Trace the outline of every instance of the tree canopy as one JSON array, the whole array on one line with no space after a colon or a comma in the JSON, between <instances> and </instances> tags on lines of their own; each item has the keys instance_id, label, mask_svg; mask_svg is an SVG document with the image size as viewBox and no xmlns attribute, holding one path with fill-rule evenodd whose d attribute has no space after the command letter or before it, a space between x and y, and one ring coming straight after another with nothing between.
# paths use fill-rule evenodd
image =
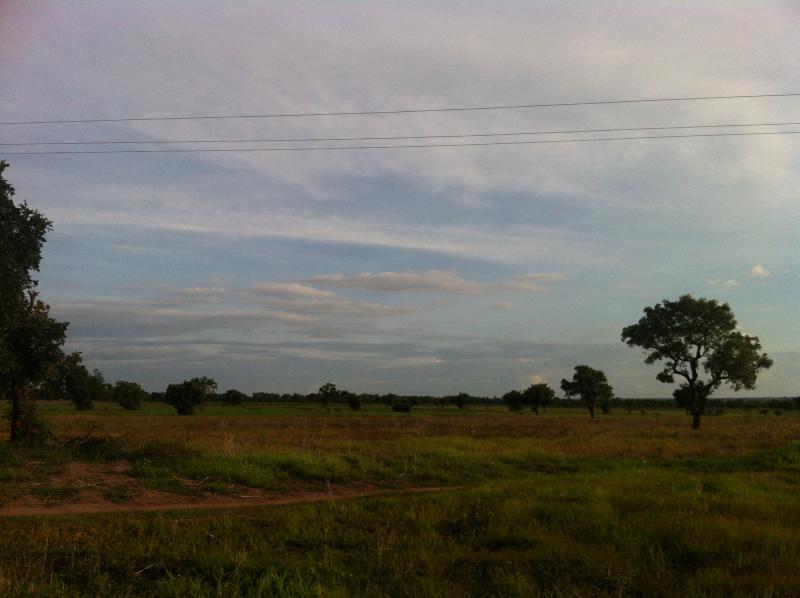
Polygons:
<instances>
[{"instance_id":1,"label":"tree canopy","mask_svg":"<svg viewBox=\"0 0 800 598\"><path fill-rule=\"evenodd\" d=\"M567 397L579 397L586 405L590 413L590 417L594 419L595 408L600 405L606 413L606 407L613 397L613 388L608 384L606 376L602 371L594 369L586 365L577 365L572 380L562 379L561 387Z\"/></svg>"},{"instance_id":2,"label":"tree canopy","mask_svg":"<svg viewBox=\"0 0 800 598\"><path fill-rule=\"evenodd\" d=\"M735 390L754 389L759 371L770 368L773 362L766 353L761 353L759 338L742 333L737 328L737 322L729 305L712 299L695 298L688 294L675 301L664 300L660 303L644 309L644 315L638 323L623 328L621 338L630 346L640 346L646 351L645 363L650 364L662 361L663 367L656 377L663 383L675 383L678 378L681 384L674 394L679 403L686 407L693 416L692 429L698 429L708 396L722 384L727 384ZM706 378L700 379L704 371Z\"/></svg>"},{"instance_id":3,"label":"tree canopy","mask_svg":"<svg viewBox=\"0 0 800 598\"><path fill-rule=\"evenodd\" d=\"M23 440L37 432L28 425L32 421L32 397L37 388L53 371L62 355L61 348L65 339L67 323L58 322L49 316L49 306L40 300L32 274L39 269L42 249L46 234L51 228L51 222L40 213L28 207L25 201L18 205L13 200L15 189L2 177L8 163L0 161L0 396L11 400L11 442Z\"/></svg>"}]
</instances>

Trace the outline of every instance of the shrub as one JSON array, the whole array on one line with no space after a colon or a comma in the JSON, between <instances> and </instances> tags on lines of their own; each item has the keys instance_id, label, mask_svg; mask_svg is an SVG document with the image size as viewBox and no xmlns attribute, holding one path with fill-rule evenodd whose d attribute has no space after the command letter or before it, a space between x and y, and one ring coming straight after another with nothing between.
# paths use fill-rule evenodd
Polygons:
<instances>
[{"instance_id":1,"label":"shrub","mask_svg":"<svg viewBox=\"0 0 800 598\"><path fill-rule=\"evenodd\" d=\"M213 391L216 387L216 382L210 378L202 377L184 381L179 384L170 384L167 388L165 395L165 401L174 407L179 415L192 415L199 406L201 410L209 392Z\"/></svg>"},{"instance_id":2,"label":"shrub","mask_svg":"<svg viewBox=\"0 0 800 598\"><path fill-rule=\"evenodd\" d=\"M223 404L230 405L240 405L247 399L247 395L244 393L235 389L230 389L221 395L220 398Z\"/></svg>"},{"instance_id":3,"label":"shrub","mask_svg":"<svg viewBox=\"0 0 800 598\"><path fill-rule=\"evenodd\" d=\"M113 388L113 400L127 410L138 410L141 406L141 402L150 395L142 389L140 385L134 382L122 381L117 381Z\"/></svg>"},{"instance_id":4,"label":"shrub","mask_svg":"<svg viewBox=\"0 0 800 598\"><path fill-rule=\"evenodd\" d=\"M402 398L394 398L391 405L393 412L404 412L406 413L411 411L411 402L406 399Z\"/></svg>"}]
</instances>

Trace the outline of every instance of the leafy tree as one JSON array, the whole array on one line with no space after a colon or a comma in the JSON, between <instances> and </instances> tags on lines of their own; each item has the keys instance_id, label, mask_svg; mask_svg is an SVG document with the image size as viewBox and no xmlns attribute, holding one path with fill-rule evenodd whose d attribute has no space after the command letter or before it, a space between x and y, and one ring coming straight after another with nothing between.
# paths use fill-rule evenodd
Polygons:
<instances>
[{"instance_id":1,"label":"leafy tree","mask_svg":"<svg viewBox=\"0 0 800 598\"><path fill-rule=\"evenodd\" d=\"M143 390L138 383L120 380L116 382L113 388L113 400L127 410L137 410L141 407L141 403L149 397L149 393Z\"/></svg>"},{"instance_id":2,"label":"leafy tree","mask_svg":"<svg viewBox=\"0 0 800 598\"><path fill-rule=\"evenodd\" d=\"M185 381L179 384L171 384L167 387L164 398L165 402L173 406L179 415L192 415L198 407L202 410L204 404L209 394L215 390L217 386L216 382L212 379L205 377L200 378L193 378Z\"/></svg>"},{"instance_id":3,"label":"leafy tree","mask_svg":"<svg viewBox=\"0 0 800 598\"><path fill-rule=\"evenodd\" d=\"M52 372L54 366L62 355L61 348L64 342L67 325L49 317L49 306L38 298L37 281L31 278L31 273L39 270L42 248L46 234L51 228L51 222L37 211L29 208L25 202L17 205L13 202L14 189L2 175L8 164L0 160L0 398L11 400L10 421L10 442L33 440L41 431L34 413L33 402L34 394Z\"/></svg>"},{"instance_id":4,"label":"leafy tree","mask_svg":"<svg viewBox=\"0 0 800 598\"><path fill-rule=\"evenodd\" d=\"M361 401L359 397L355 394L349 391L340 391L340 395L347 403L349 408L353 411L359 411L361 408Z\"/></svg>"},{"instance_id":5,"label":"leafy tree","mask_svg":"<svg viewBox=\"0 0 800 598\"><path fill-rule=\"evenodd\" d=\"M545 408L555 400L555 392L547 383L538 383L532 385L523 392L523 397L524 403L531 406L532 409L537 415L539 407Z\"/></svg>"},{"instance_id":6,"label":"leafy tree","mask_svg":"<svg viewBox=\"0 0 800 598\"><path fill-rule=\"evenodd\" d=\"M324 384L319 388L318 393L319 397L326 409L328 409L331 402L335 401L339 397L341 393L333 383L328 382Z\"/></svg>"},{"instance_id":7,"label":"leafy tree","mask_svg":"<svg viewBox=\"0 0 800 598\"><path fill-rule=\"evenodd\" d=\"M605 374L586 365L577 365L572 380L562 379L561 388L568 397L580 397L587 407L590 413L590 417L594 420L594 413L596 406L609 402L613 396L613 389L608 383Z\"/></svg>"},{"instance_id":8,"label":"leafy tree","mask_svg":"<svg viewBox=\"0 0 800 598\"><path fill-rule=\"evenodd\" d=\"M685 404L692 416L692 429L699 429L708 398L720 385L727 384L735 390L754 389L759 371L770 368L773 362L766 353L761 353L759 338L738 332L736 320L728 304L702 298L697 299L687 294L674 301L666 301L644 309L644 315L638 323L625 327L622 332L622 341L631 346L641 346L646 352L645 363L663 362L663 368L656 376L659 381L673 384L678 376L682 381L675 398ZM706 374L705 380L700 378L702 371Z\"/></svg>"},{"instance_id":9,"label":"leafy tree","mask_svg":"<svg viewBox=\"0 0 800 598\"><path fill-rule=\"evenodd\" d=\"M510 411L520 411L524 404L524 399L523 395L520 391L516 390L511 390L503 395L503 400L506 404Z\"/></svg>"},{"instance_id":10,"label":"leafy tree","mask_svg":"<svg viewBox=\"0 0 800 598\"><path fill-rule=\"evenodd\" d=\"M230 389L221 395L221 400L224 404L229 405L241 405L247 398L246 394L238 390L234 389Z\"/></svg>"},{"instance_id":11,"label":"leafy tree","mask_svg":"<svg viewBox=\"0 0 800 598\"><path fill-rule=\"evenodd\" d=\"M403 412L407 413L411 411L412 406L412 402L408 399L403 397L394 397L391 402L392 412Z\"/></svg>"},{"instance_id":12,"label":"leafy tree","mask_svg":"<svg viewBox=\"0 0 800 598\"><path fill-rule=\"evenodd\" d=\"M463 392L461 392L456 395L449 398L450 404L455 405L459 410L463 410L467 408L470 399L470 395Z\"/></svg>"},{"instance_id":13,"label":"leafy tree","mask_svg":"<svg viewBox=\"0 0 800 598\"><path fill-rule=\"evenodd\" d=\"M61 358L57 368L58 374L57 383L61 391L62 397L73 402L78 410L89 410L93 409L95 401L101 401L113 398L113 390L106 382L101 372L96 369L90 372L82 362L81 352L74 352Z\"/></svg>"}]
</instances>

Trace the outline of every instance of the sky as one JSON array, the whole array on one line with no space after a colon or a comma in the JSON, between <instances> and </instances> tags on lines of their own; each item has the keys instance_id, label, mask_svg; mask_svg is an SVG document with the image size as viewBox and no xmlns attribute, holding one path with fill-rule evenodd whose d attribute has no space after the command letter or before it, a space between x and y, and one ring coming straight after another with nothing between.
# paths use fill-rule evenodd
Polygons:
<instances>
[{"instance_id":1,"label":"sky","mask_svg":"<svg viewBox=\"0 0 800 598\"><path fill-rule=\"evenodd\" d=\"M7 155L14 151L236 147L247 148L355 145L351 142L80 146L0 146L16 196L52 219L39 278L42 295L56 318L70 322L66 349L81 351L89 368L99 368L109 381L133 379L152 391L193 376L212 376L222 389L307 393L328 382L355 392L444 395L459 392L493 396L543 380L555 387L581 363L603 370L620 397L671 397L672 386L656 382L657 367L644 364L642 351L620 342L620 329L639 320L644 307L688 293L729 303L743 331L757 335L775 364L745 396L800 396L800 201L800 135L773 135L516 145L325 151ZM792 2L237 2L4 0L0 5L0 122L371 111L800 92L799 4ZM115 140L136 141L420 136L725 124L800 122L800 96L401 114L0 125L0 143ZM502 140L567 139L648 134L639 132L514 137ZM798 126L693 130L689 132L800 131ZM390 145L487 141L447 139L365 143Z\"/></svg>"}]
</instances>

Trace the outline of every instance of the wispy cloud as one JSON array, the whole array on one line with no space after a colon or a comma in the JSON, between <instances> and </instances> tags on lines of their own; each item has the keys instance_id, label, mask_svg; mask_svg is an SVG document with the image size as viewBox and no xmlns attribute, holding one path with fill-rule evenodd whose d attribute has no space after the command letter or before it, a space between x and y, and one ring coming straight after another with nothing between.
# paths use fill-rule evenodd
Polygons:
<instances>
[{"instance_id":1,"label":"wispy cloud","mask_svg":"<svg viewBox=\"0 0 800 598\"><path fill-rule=\"evenodd\" d=\"M750 275L754 277L767 277L771 275L771 274L764 266L760 264L755 264L750 270Z\"/></svg>"},{"instance_id":2,"label":"wispy cloud","mask_svg":"<svg viewBox=\"0 0 800 598\"><path fill-rule=\"evenodd\" d=\"M453 272L441 271L406 271L398 272L364 273L352 276L342 274L322 275L314 277L309 281L315 284L340 288L388 292L416 292L473 295L503 290L537 292L547 290L538 282L550 282L562 279L563 275L559 273L530 274L499 282L480 282L466 279Z\"/></svg>"}]
</instances>

